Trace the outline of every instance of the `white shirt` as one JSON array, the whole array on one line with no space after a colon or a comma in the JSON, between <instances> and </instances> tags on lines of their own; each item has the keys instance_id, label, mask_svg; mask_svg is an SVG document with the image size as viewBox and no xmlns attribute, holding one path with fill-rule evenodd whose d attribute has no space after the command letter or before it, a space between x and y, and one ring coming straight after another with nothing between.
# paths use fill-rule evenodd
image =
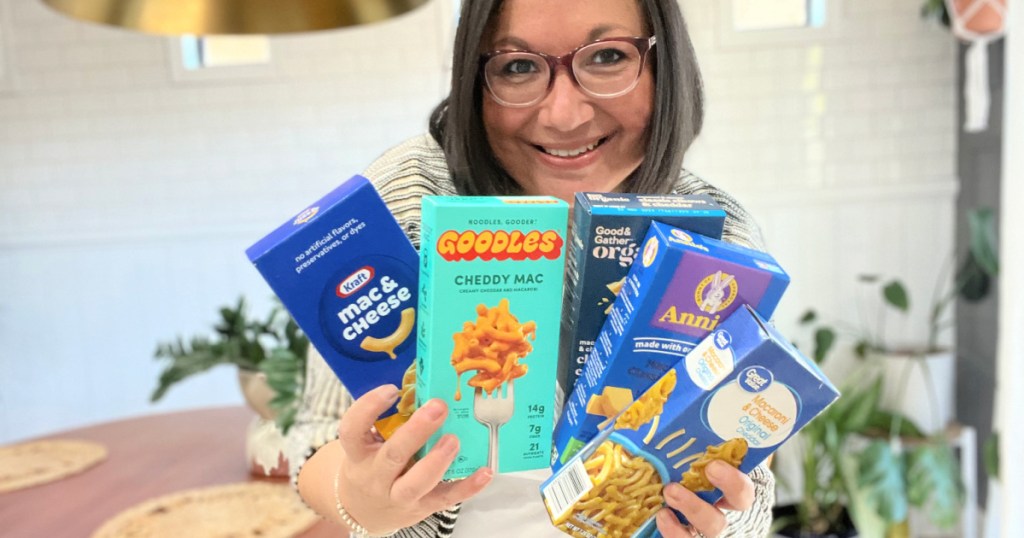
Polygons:
<instances>
[{"instance_id":1,"label":"white shirt","mask_svg":"<svg viewBox=\"0 0 1024 538\"><path fill-rule=\"evenodd\" d=\"M540 495L540 484L552 474L549 468L539 470L497 474L486 488L474 497L464 502L452 538L477 538L481 536L519 538L525 536L532 538L563 538L567 536L552 525Z\"/></svg>"}]
</instances>

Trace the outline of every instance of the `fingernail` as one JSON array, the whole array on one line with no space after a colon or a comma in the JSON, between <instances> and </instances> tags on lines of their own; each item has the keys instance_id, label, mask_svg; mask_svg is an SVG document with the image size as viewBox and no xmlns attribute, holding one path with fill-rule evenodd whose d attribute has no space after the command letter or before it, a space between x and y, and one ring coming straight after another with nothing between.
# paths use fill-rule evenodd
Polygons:
<instances>
[{"instance_id":1,"label":"fingernail","mask_svg":"<svg viewBox=\"0 0 1024 538\"><path fill-rule=\"evenodd\" d=\"M479 474L477 479L478 483L483 484L488 483L492 479L493 475L493 471L489 468L482 468L482 470Z\"/></svg>"},{"instance_id":2,"label":"fingernail","mask_svg":"<svg viewBox=\"0 0 1024 538\"><path fill-rule=\"evenodd\" d=\"M458 448L457 438L451 435L445 435L438 441L437 445L438 449L447 452L455 452Z\"/></svg>"},{"instance_id":3,"label":"fingernail","mask_svg":"<svg viewBox=\"0 0 1024 538\"><path fill-rule=\"evenodd\" d=\"M671 485L666 486L664 491L666 498L677 499L679 496L679 487L674 484L669 484Z\"/></svg>"},{"instance_id":4,"label":"fingernail","mask_svg":"<svg viewBox=\"0 0 1024 538\"><path fill-rule=\"evenodd\" d=\"M423 411L427 418L431 420L437 420L445 413L445 406L439 399L434 399L427 402L427 404L423 407Z\"/></svg>"},{"instance_id":5,"label":"fingernail","mask_svg":"<svg viewBox=\"0 0 1024 538\"><path fill-rule=\"evenodd\" d=\"M382 386L381 390L381 395L385 400L390 401L396 400L399 397L400 391L396 386L392 384Z\"/></svg>"},{"instance_id":6,"label":"fingernail","mask_svg":"<svg viewBox=\"0 0 1024 538\"><path fill-rule=\"evenodd\" d=\"M677 501L681 499L681 493L682 487L674 483L668 485L664 488L664 492L665 496L672 499Z\"/></svg>"}]
</instances>

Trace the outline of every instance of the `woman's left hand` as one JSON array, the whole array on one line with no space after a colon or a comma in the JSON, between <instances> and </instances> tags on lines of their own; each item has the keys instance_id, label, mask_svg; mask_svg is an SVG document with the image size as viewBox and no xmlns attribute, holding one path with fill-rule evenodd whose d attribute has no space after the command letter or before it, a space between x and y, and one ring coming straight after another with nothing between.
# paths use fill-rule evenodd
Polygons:
<instances>
[{"instance_id":1,"label":"woman's left hand","mask_svg":"<svg viewBox=\"0 0 1024 538\"><path fill-rule=\"evenodd\" d=\"M708 480L723 492L723 497L714 505L705 502L694 493L677 483L670 484L664 488L664 495L667 505L681 512L689 520L689 525L682 524L670 508L663 508L657 515L657 528L665 538L686 538L697 536L716 538L727 528L727 520L722 510L742 511L749 509L753 503L756 489L750 478L735 468L721 461L713 461L705 469Z\"/></svg>"}]
</instances>

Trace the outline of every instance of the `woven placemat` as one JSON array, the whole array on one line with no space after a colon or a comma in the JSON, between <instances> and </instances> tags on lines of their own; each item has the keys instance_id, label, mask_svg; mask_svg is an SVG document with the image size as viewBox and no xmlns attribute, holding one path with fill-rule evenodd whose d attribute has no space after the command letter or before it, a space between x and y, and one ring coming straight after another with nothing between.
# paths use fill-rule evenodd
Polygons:
<instances>
[{"instance_id":1,"label":"woven placemat","mask_svg":"<svg viewBox=\"0 0 1024 538\"><path fill-rule=\"evenodd\" d=\"M79 473L104 460L108 453L104 446L93 442L76 440L40 440L0 447L0 493L8 492L54 481Z\"/></svg>"},{"instance_id":2,"label":"woven placemat","mask_svg":"<svg viewBox=\"0 0 1024 538\"><path fill-rule=\"evenodd\" d=\"M318 520L318 516L304 505L293 488L287 484L259 482L246 482L181 491L149 500L128 509L110 519L92 534L92 538L136 538L188 537L192 538L258 536L262 538L291 537L304 531Z\"/></svg>"}]
</instances>

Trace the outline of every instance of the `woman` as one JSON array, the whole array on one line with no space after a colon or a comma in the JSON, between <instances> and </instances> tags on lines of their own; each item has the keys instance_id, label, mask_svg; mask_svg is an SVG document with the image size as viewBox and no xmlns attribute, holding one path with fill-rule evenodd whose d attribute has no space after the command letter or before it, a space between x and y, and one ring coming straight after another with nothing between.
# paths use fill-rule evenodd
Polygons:
<instances>
[{"instance_id":1,"label":"woman","mask_svg":"<svg viewBox=\"0 0 1024 538\"><path fill-rule=\"evenodd\" d=\"M701 82L693 50L676 0L473 0L464 2L456 38L451 93L432 115L430 134L408 141L385 154L366 171L415 245L419 243L420 198L425 195L548 194L571 202L574 191L623 191L653 193L705 193L714 196L728 211L724 239L762 249L760 233L745 211L730 197L682 170L683 154L700 131L702 119ZM353 402L319 356L310 359L305 406L293 431L296 454L289 459L296 465L312 447L320 447L301 468L297 481L301 496L319 513L360 533L411 536L486 535L561 535L548 523L536 489L545 473L493 477L485 468L458 482L441 482L442 474L458 453L458 439L448 435L415 464L411 458L445 419L447 407L436 399L427 403L385 443L370 429L375 418L398 398L395 386L380 387ZM768 534L774 482L770 471L760 467L748 476L727 465L708 466L709 477L725 494L715 507L675 484L665 487L666 503L685 515L691 525L682 525L671 510L662 509L656 522L664 536L763 536Z\"/></svg>"}]
</instances>

